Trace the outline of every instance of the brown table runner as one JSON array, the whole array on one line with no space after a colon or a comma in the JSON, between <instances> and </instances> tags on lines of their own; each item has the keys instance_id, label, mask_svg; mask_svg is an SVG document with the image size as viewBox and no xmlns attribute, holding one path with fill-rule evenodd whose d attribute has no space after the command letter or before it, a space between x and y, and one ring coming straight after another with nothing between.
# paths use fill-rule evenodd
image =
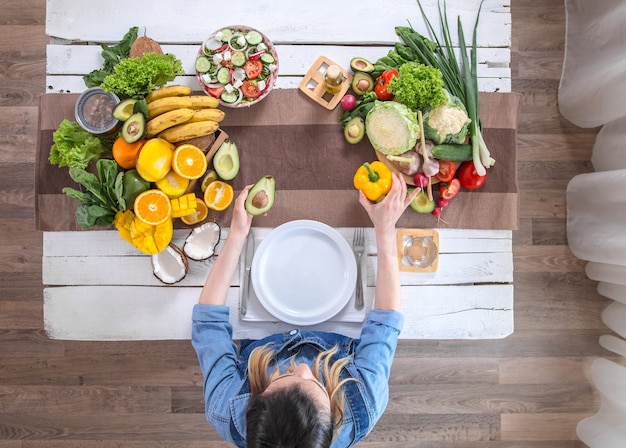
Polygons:
<instances>
[{"instance_id":1,"label":"brown table runner","mask_svg":"<svg viewBox=\"0 0 626 448\"><path fill-rule=\"evenodd\" d=\"M221 127L238 146L241 160L241 171L231 184L237 191L268 173L276 177L277 189L275 206L267 216L254 218L254 226L271 227L296 219L312 219L337 227L371 226L369 218L358 202L358 194L352 185L352 176L360 164L377 159L367 138L357 145L349 145L343 138L341 125L338 120L340 109L329 111L316 104L298 90L274 90L263 102L248 109L225 109L226 117ZM488 172L488 179L484 187L474 192L463 191L451 201L442 216L445 223L430 215L424 215L407 210L398 223L398 227L417 228L518 229L518 197L516 151L516 135L519 100L519 94L480 93L480 102L485 141L497 163ZM44 231L79 230L74 214L77 202L60 192L64 186L76 186L69 176L67 168L59 168L47 162L53 133L64 118L72 119L77 94L48 94L40 96L38 146L36 169L36 208L38 229ZM224 212L210 214L222 226L229 226L230 209Z\"/></svg>"}]
</instances>

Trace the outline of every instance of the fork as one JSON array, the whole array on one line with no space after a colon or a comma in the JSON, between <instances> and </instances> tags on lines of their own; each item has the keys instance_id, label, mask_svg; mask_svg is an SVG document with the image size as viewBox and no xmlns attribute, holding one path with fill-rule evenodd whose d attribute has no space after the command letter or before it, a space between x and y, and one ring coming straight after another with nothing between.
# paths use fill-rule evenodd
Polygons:
<instances>
[{"instance_id":1,"label":"fork","mask_svg":"<svg viewBox=\"0 0 626 448\"><path fill-rule=\"evenodd\" d=\"M359 310L363 308L364 306L361 268L361 259L365 249L364 228L356 228L354 232L353 241L353 250L355 254L357 262L357 272L356 289L355 308Z\"/></svg>"}]
</instances>

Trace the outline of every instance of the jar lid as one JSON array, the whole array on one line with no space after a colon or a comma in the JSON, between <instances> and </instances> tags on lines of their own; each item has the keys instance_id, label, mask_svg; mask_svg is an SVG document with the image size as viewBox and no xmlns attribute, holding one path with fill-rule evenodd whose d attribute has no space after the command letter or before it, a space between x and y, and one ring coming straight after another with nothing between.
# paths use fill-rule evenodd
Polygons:
<instances>
[{"instance_id":1,"label":"jar lid","mask_svg":"<svg viewBox=\"0 0 626 448\"><path fill-rule=\"evenodd\" d=\"M81 127L87 131L94 134L106 134L114 130L119 124L118 120L114 118L113 113L114 109L120 102L119 98L115 93L105 91L99 87L93 87L81 93L75 105L75 118Z\"/></svg>"}]
</instances>

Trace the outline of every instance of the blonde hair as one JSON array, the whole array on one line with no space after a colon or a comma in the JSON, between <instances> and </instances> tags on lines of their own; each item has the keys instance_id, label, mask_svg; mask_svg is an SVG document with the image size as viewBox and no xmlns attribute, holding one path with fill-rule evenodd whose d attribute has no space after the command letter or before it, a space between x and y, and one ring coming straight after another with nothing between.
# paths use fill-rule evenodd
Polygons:
<instances>
[{"instance_id":1,"label":"blonde hair","mask_svg":"<svg viewBox=\"0 0 626 448\"><path fill-rule=\"evenodd\" d=\"M345 402L344 385L350 381L357 381L353 378L340 378L341 371L350 361L351 357L344 357L331 363L333 355L337 353L339 347L335 347L318 354L311 369L314 377L323 383L330 398L331 410L335 429L341 425L343 419ZM282 374L293 372L296 366L293 356L285 373L281 371L277 366L270 375L269 371L272 364L276 365L275 352L267 345L255 348L251 353L248 362L248 372L251 395L262 394L272 381Z\"/></svg>"}]
</instances>

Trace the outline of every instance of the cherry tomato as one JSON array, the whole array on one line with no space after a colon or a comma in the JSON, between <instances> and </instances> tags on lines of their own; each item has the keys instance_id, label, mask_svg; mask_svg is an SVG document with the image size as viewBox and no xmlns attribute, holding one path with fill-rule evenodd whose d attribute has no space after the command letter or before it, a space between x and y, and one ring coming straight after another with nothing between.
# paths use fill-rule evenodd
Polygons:
<instances>
[{"instance_id":1,"label":"cherry tomato","mask_svg":"<svg viewBox=\"0 0 626 448\"><path fill-rule=\"evenodd\" d=\"M381 75L376 79L375 87L374 91L379 100L389 100L393 99L394 95L388 92L389 81L393 78L398 76L398 72L393 69L388 69L383 71Z\"/></svg>"},{"instance_id":2,"label":"cherry tomato","mask_svg":"<svg viewBox=\"0 0 626 448\"><path fill-rule=\"evenodd\" d=\"M442 199L449 200L453 198L459 191L461 186L458 179L454 178L450 182L446 183L439 183L439 191Z\"/></svg>"},{"instance_id":3,"label":"cherry tomato","mask_svg":"<svg viewBox=\"0 0 626 448\"><path fill-rule=\"evenodd\" d=\"M457 176L459 180L462 187L468 190L475 190L483 186L486 180L486 173L484 176L480 176L476 171L473 161L468 161L461 164L457 172Z\"/></svg>"},{"instance_id":4,"label":"cherry tomato","mask_svg":"<svg viewBox=\"0 0 626 448\"><path fill-rule=\"evenodd\" d=\"M248 98L257 98L261 95L261 91L258 87L256 83L253 83L247 80L242 83L241 90L244 96Z\"/></svg>"},{"instance_id":5,"label":"cherry tomato","mask_svg":"<svg viewBox=\"0 0 626 448\"><path fill-rule=\"evenodd\" d=\"M209 94L214 97L219 99L224 89L224 87L217 87L215 88L209 88L207 89Z\"/></svg>"},{"instance_id":6,"label":"cherry tomato","mask_svg":"<svg viewBox=\"0 0 626 448\"><path fill-rule=\"evenodd\" d=\"M249 60L245 63L244 68L245 72L248 79L252 80L258 77L262 71L263 66L261 60Z\"/></svg>"},{"instance_id":7,"label":"cherry tomato","mask_svg":"<svg viewBox=\"0 0 626 448\"><path fill-rule=\"evenodd\" d=\"M439 160L439 172L435 176L439 181L444 182L448 182L453 179L456 171L456 165L453 161L445 160Z\"/></svg>"}]
</instances>

